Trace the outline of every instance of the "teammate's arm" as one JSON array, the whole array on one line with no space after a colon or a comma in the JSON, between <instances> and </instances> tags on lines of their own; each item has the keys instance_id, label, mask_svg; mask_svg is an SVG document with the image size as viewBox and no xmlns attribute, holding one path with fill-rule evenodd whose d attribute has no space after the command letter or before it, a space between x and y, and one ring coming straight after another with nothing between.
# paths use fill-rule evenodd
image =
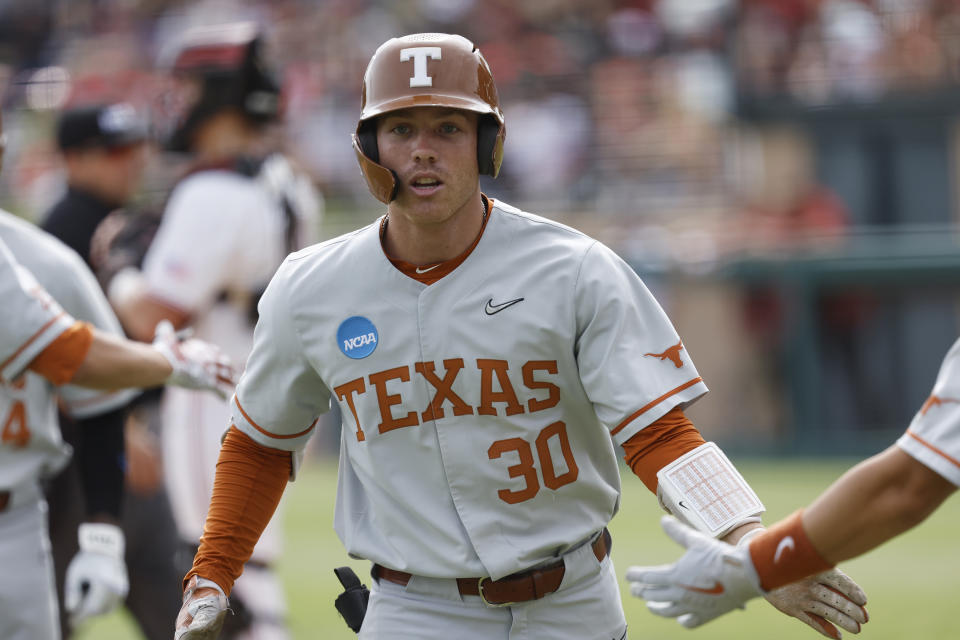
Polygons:
<instances>
[{"instance_id":1,"label":"teammate's arm","mask_svg":"<svg viewBox=\"0 0 960 640\"><path fill-rule=\"evenodd\" d=\"M636 567L627 572L633 594L645 598L654 612L676 618L686 626L695 626L745 604L751 598L821 571L840 561L858 556L919 524L956 490L955 485L895 445L849 470L806 508L775 524L750 540L749 544L734 548L721 545L676 521L665 520L664 528L672 538L689 550L676 563L658 567ZM683 585L697 585L723 583L723 593L711 594L690 591Z\"/></svg>"},{"instance_id":2,"label":"teammate's arm","mask_svg":"<svg viewBox=\"0 0 960 640\"><path fill-rule=\"evenodd\" d=\"M895 445L850 469L802 512L803 527L812 544L826 561L836 563L862 554L919 524L943 503L958 487Z\"/></svg>"},{"instance_id":3,"label":"teammate's arm","mask_svg":"<svg viewBox=\"0 0 960 640\"><path fill-rule=\"evenodd\" d=\"M826 636L835 638L840 636L834 624L856 633L867 618L862 606L866 602L862 590L841 571L834 569L826 573L794 584L781 583L779 589L765 591L764 596L777 610L800 620ZM675 501L663 498L658 492L659 471L685 454L706 446L701 436L679 407L675 407L665 415L634 435L623 444L626 462L643 481L648 488L661 497L661 504L675 515L681 515ZM693 611L678 608L675 602L655 599L667 597L661 592L647 591L648 606L656 613L681 618L681 622L687 626L698 626L720 614L708 609ZM738 542L763 535L759 518L748 518L718 538L728 544L719 544L719 548L735 549ZM715 584L707 580L695 580L683 584L708 586ZM833 566L820 564L808 574L816 574ZM700 598L708 598L712 595L689 592ZM712 544L715 540L691 530ZM627 578L632 581L634 568ZM676 594L670 594L670 599L677 599ZM681 596L688 593L680 589Z\"/></svg>"},{"instance_id":4,"label":"teammate's arm","mask_svg":"<svg viewBox=\"0 0 960 640\"><path fill-rule=\"evenodd\" d=\"M158 325L156 337L152 344L134 342L97 329L86 323L76 323L63 333L30 362L29 369L45 377L55 385L70 384L96 389L146 388L168 384L215 391L224 396L227 388L233 386L233 369L228 359L214 346L199 340L179 340L169 323Z\"/></svg>"}]
</instances>

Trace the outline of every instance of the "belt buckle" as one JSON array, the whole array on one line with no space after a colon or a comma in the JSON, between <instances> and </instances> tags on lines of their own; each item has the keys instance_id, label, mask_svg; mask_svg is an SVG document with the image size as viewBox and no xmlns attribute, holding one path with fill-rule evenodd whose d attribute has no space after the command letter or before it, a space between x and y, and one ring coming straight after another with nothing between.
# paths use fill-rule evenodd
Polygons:
<instances>
[{"instance_id":1,"label":"belt buckle","mask_svg":"<svg viewBox=\"0 0 960 640\"><path fill-rule=\"evenodd\" d=\"M478 591L482 601L485 605L491 608L500 608L512 606L518 604L515 602L493 603L486 599L483 589L483 584L485 580L489 580L491 579L487 576L479 578L478 583Z\"/></svg>"}]
</instances>

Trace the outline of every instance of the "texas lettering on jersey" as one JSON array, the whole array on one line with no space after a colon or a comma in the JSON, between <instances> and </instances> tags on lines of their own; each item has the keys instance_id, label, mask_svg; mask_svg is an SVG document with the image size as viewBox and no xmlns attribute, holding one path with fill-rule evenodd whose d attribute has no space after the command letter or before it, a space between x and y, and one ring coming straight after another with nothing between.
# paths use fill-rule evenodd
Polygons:
<instances>
[{"instance_id":1,"label":"texas lettering on jersey","mask_svg":"<svg viewBox=\"0 0 960 640\"><path fill-rule=\"evenodd\" d=\"M368 429L372 426L361 424L357 407L360 401L376 400L379 408L380 422L375 426L380 434L401 428L416 426L424 422L443 418L447 414L443 403L448 402L453 416L476 415L498 416L498 411L507 416L540 411L556 406L560 400L560 388L552 382L535 377L539 371L556 377L559 365L553 360L534 360L523 363L519 372L513 371L513 381L508 361L500 359L479 358L470 364L480 372L480 403L475 406L468 404L453 388L460 373L467 365L462 357L442 361L443 375L438 374L436 362L419 362L372 373L334 387L334 392L339 399L347 404L357 429L356 437L359 442L366 439L364 427ZM409 383L415 374L430 384L434 392L433 398L423 412L411 411L402 416L395 415L394 407L405 404L402 386L398 394L396 383L388 390L388 382ZM518 384L542 397L531 397L524 404L519 400L516 390Z\"/></svg>"}]
</instances>

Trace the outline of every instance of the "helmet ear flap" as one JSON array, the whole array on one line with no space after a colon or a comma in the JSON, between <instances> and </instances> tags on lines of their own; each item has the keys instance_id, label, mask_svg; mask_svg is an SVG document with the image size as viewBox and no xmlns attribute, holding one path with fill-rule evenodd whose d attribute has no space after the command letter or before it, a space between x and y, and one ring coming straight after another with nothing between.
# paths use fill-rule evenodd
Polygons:
<instances>
[{"instance_id":1,"label":"helmet ear flap","mask_svg":"<svg viewBox=\"0 0 960 640\"><path fill-rule=\"evenodd\" d=\"M505 133L504 128L495 117L485 114L480 117L478 123L477 144L479 174L497 177L502 159L502 138Z\"/></svg>"},{"instance_id":2,"label":"helmet ear flap","mask_svg":"<svg viewBox=\"0 0 960 640\"><path fill-rule=\"evenodd\" d=\"M362 122L358 128L356 134L361 151L371 160L376 163L379 163L379 154L376 135L376 119L372 119L367 121Z\"/></svg>"}]
</instances>

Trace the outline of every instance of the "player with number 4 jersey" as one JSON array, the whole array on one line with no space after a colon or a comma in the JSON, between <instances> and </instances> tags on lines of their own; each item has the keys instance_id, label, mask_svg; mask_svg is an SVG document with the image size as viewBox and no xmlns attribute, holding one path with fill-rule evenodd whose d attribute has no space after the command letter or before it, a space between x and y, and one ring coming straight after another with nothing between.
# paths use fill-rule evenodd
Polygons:
<instances>
[{"instance_id":1,"label":"player with number 4 jersey","mask_svg":"<svg viewBox=\"0 0 960 640\"><path fill-rule=\"evenodd\" d=\"M261 299L253 349L234 399L232 425L223 444L203 541L189 575L175 637L182 640L215 637L233 583L323 412L335 401L344 415L335 528L350 555L370 560L374 580L360 638L623 639L627 634L606 526L621 505L617 450L621 445L631 466L671 512L688 511L715 535L734 541L758 525L763 506L721 450L703 440L682 410L708 391L666 314L632 269L603 244L571 228L482 195L478 175L499 173L506 128L490 69L480 52L464 37L443 34L417 34L390 40L375 52L364 77L362 110L353 145L370 190L386 207L386 214L368 227L288 256ZM696 497L721 482L727 494L711 502ZM844 576L841 599L858 598L859 589ZM798 612L816 599L809 590L790 603Z\"/></svg>"}]
</instances>

